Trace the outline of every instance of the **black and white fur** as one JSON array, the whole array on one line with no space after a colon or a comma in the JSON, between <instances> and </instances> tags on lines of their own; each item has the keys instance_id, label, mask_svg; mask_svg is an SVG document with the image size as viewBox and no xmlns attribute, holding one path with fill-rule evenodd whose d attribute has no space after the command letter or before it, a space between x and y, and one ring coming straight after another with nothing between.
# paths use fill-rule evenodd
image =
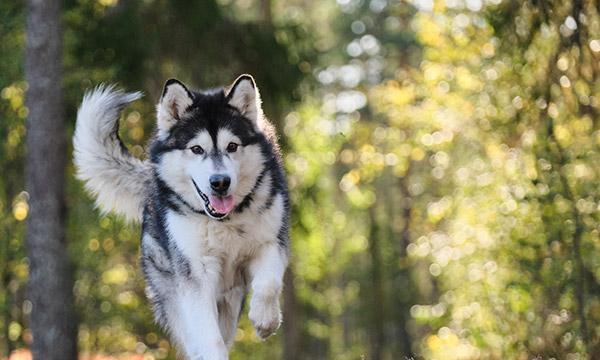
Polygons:
<instances>
[{"instance_id":1,"label":"black and white fur","mask_svg":"<svg viewBox=\"0 0 600 360\"><path fill-rule=\"evenodd\" d=\"M123 107L140 97L139 93L128 94L109 86L101 86L86 94L78 113L74 142L74 156L78 177L85 182L86 189L95 196L98 207L106 212L114 211L131 220L142 220L141 262L147 285L147 295L153 306L156 320L168 331L182 353L189 359L228 359L228 349L234 341L237 324L246 294L252 289L249 317L261 338L269 337L279 327L281 320L279 301L284 272L288 261L288 193L275 134L272 126L263 115L259 91L250 75L242 75L228 88L204 92L193 92L177 80L168 80L157 107L157 129L150 145L149 160L143 161L130 156L118 135L118 118ZM228 178L229 187L215 192L212 175ZM227 210L225 215L215 209Z\"/></svg>"}]
</instances>

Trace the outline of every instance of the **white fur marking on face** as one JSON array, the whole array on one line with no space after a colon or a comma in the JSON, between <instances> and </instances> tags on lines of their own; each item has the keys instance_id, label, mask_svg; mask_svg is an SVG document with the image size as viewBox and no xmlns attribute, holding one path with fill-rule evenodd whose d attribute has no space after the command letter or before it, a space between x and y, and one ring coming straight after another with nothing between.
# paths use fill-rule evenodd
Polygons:
<instances>
[{"instance_id":1,"label":"white fur marking on face","mask_svg":"<svg viewBox=\"0 0 600 360\"><path fill-rule=\"evenodd\" d=\"M204 203L200 198L193 186L191 179L186 170L187 167L190 162L191 155L195 155L190 150L187 149L183 150L176 150L167 152L161 156L160 162L157 167L158 176L163 181L176 193L184 199L188 203L196 209L200 210L204 209Z\"/></svg>"},{"instance_id":2,"label":"white fur marking on face","mask_svg":"<svg viewBox=\"0 0 600 360\"><path fill-rule=\"evenodd\" d=\"M241 145L241 140L229 130L227 129L220 129L217 135L217 148L221 151L225 152L228 144L231 142L233 142L239 145Z\"/></svg>"},{"instance_id":3,"label":"white fur marking on face","mask_svg":"<svg viewBox=\"0 0 600 360\"><path fill-rule=\"evenodd\" d=\"M210 153L213 149L213 144L212 139L208 132L205 130L201 130L203 131L198 132L198 134L188 142L187 147L190 148L193 146L197 145L202 147L206 153Z\"/></svg>"},{"instance_id":4,"label":"white fur marking on face","mask_svg":"<svg viewBox=\"0 0 600 360\"><path fill-rule=\"evenodd\" d=\"M160 163L157 168L160 178L172 189L196 209L200 210L204 209L204 203L200 198L191 181L192 177L202 191L207 193L210 188L208 180L213 171L212 161L205 155L195 154L188 148L195 145L201 146L207 153L211 151L213 146L211 138L207 131L201 131L189 142L187 148L182 150L174 150L164 153L161 157Z\"/></svg>"},{"instance_id":5,"label":"white fur marking on face","mask_svg":"<svg viewBox=\"0 0 600 360\"><path fill-rule=\"evenodd\" d=\"M264 168L264 158L259 145L255 144L239 147L236 153L227 153L228 156L222 156L222 163L217 167L210 155L214 150L212 139L207 131L201 131L187 144L186 149L169 151L163 154L157 168L160 178L188 203L198 210L204 209L204 203L200 198L191 180L192 179L204 194L211 194L210 176L216 174L225 174L231 177L230 193L234 198L234 204L238 204L251 192ZM221 129L217 135L218 151L225 153L228 142L242 142L229 129ZM265 179L265 183L258 190L254 197L258 199L268 196L268 189L271 182ZM205 151L204 155L193 154L189 148L195 145L201 146Z\"/></svg>"},{"instance_id":6,"label":"white fur marking on face","mask_svg":"<svg viewBox=\"0 0 600 360\"><path fill-rule=\"evenodd\" d=\"M228 153L226 149L228 144L232 142L239 144L241 143L240 139L229 130L224 128L219 130L217 134L217 151L221 161L217 163L213 162L212 174L223 174L229 176L231 180L230 187L230 194L234 195L234 200L236 203L241 200L236 199L235 195L239 178L240 167L242 164L239 157L240 155L241 145L235 153Z\"/></svg>"},{"instance_id":7,"label":"white fur marking on face","mask_svg":"<svg viewBox=\"0 0 600 360\"><path fill-rule=\"evenodd\" d=\"M239 169L238 182L235 194L241 199L251 191L264 168L264 164L265 160L259 145L255 144L244 146L238 150L239 154L237 158L240 164Z\"/></svg>"}]
</instances>

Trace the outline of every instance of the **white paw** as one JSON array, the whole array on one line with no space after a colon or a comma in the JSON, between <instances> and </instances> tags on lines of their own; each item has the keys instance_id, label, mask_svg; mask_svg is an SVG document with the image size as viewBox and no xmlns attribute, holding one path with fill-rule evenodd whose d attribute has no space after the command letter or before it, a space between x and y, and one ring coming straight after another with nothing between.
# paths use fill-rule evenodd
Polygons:
<instances>
[{"instance_id":1,"label":"white paw","mask_svg":"<svg viewBox=\"0 0 600 360\"><path fill-rule=\"evenodd\" d=\"M256 299L254 296L250 305L249 318L253 324L259 337L263 340L274 334L275 331L279 328L281 321L281 313L279 307L279 303L277 299L271 300Z\"/></svg>"}]
</instances>

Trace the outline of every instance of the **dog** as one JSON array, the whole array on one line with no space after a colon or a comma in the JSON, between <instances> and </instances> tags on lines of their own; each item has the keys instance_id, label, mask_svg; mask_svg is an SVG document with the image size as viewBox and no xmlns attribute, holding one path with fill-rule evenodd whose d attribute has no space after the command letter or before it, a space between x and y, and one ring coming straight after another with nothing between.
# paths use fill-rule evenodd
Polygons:
<instances>
[{"instance_id":1,"label":"dog","mask_svg":"<svg viewBox=\"0 0 600 360\"><path fill-rule=\"evenodd\" d=\"M241 75L228 87L205 91L193 91L176 79L167 80L156 108L156 130L150 142L147 160L137 159L129 153L118 135L120 113L126 105L140 98L141 93L127 93L112 86L100 86L85 94L78 112L74 140L74 161L79 179L85 182L85 187L96 199L97 206L104 212L114 211L127 219L142 222L141 265L146 283L146 292L157 322L165 329L180 352L188 359L226 359L233 342L246 295L252 290L248 315L260 338L265 339L277 330L281 322L279 299L289 255L289 196L275 129L263 114L259 90L251 75Z\"/></svg>"}]
</instances>

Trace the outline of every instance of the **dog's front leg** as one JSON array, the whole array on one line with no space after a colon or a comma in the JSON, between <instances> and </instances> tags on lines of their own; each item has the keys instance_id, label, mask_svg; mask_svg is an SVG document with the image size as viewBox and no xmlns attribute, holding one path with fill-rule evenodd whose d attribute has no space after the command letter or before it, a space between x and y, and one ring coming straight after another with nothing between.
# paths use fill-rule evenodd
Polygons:
<instances>
[{"instance_id":1,"label":"dog's front leg","mask_svg":"<svg viewBox=\"0 0 600 360\"><path fill-rule=\"evenodd\" d=\"M179 324L172 324L172 328L179 329L179 336L187 356L191 360L228 360L228 352L219 327L217 305L218 271L209 269L211 267L205 265L205 270L200 277L187 280L181 283L178 290L178 308L180 309L178 318Z\"/></svg>"},{"instance_id":2,"label":"dog's front leg","mask_svg":"<svg viewBox=\"0 0 600 360\"><path fill-rule=\"evenodd\" d=\"M260 338L265 339L276 331L281 322L281 314L279 304L279 297L282 289L283 277L287 263L287 255L284 250L278 244L274 243L263 246L249 264L249 270L251 278L251 285L253 292L250 304L249 318L252 322Z\"/></svg>"}]
</instances>

